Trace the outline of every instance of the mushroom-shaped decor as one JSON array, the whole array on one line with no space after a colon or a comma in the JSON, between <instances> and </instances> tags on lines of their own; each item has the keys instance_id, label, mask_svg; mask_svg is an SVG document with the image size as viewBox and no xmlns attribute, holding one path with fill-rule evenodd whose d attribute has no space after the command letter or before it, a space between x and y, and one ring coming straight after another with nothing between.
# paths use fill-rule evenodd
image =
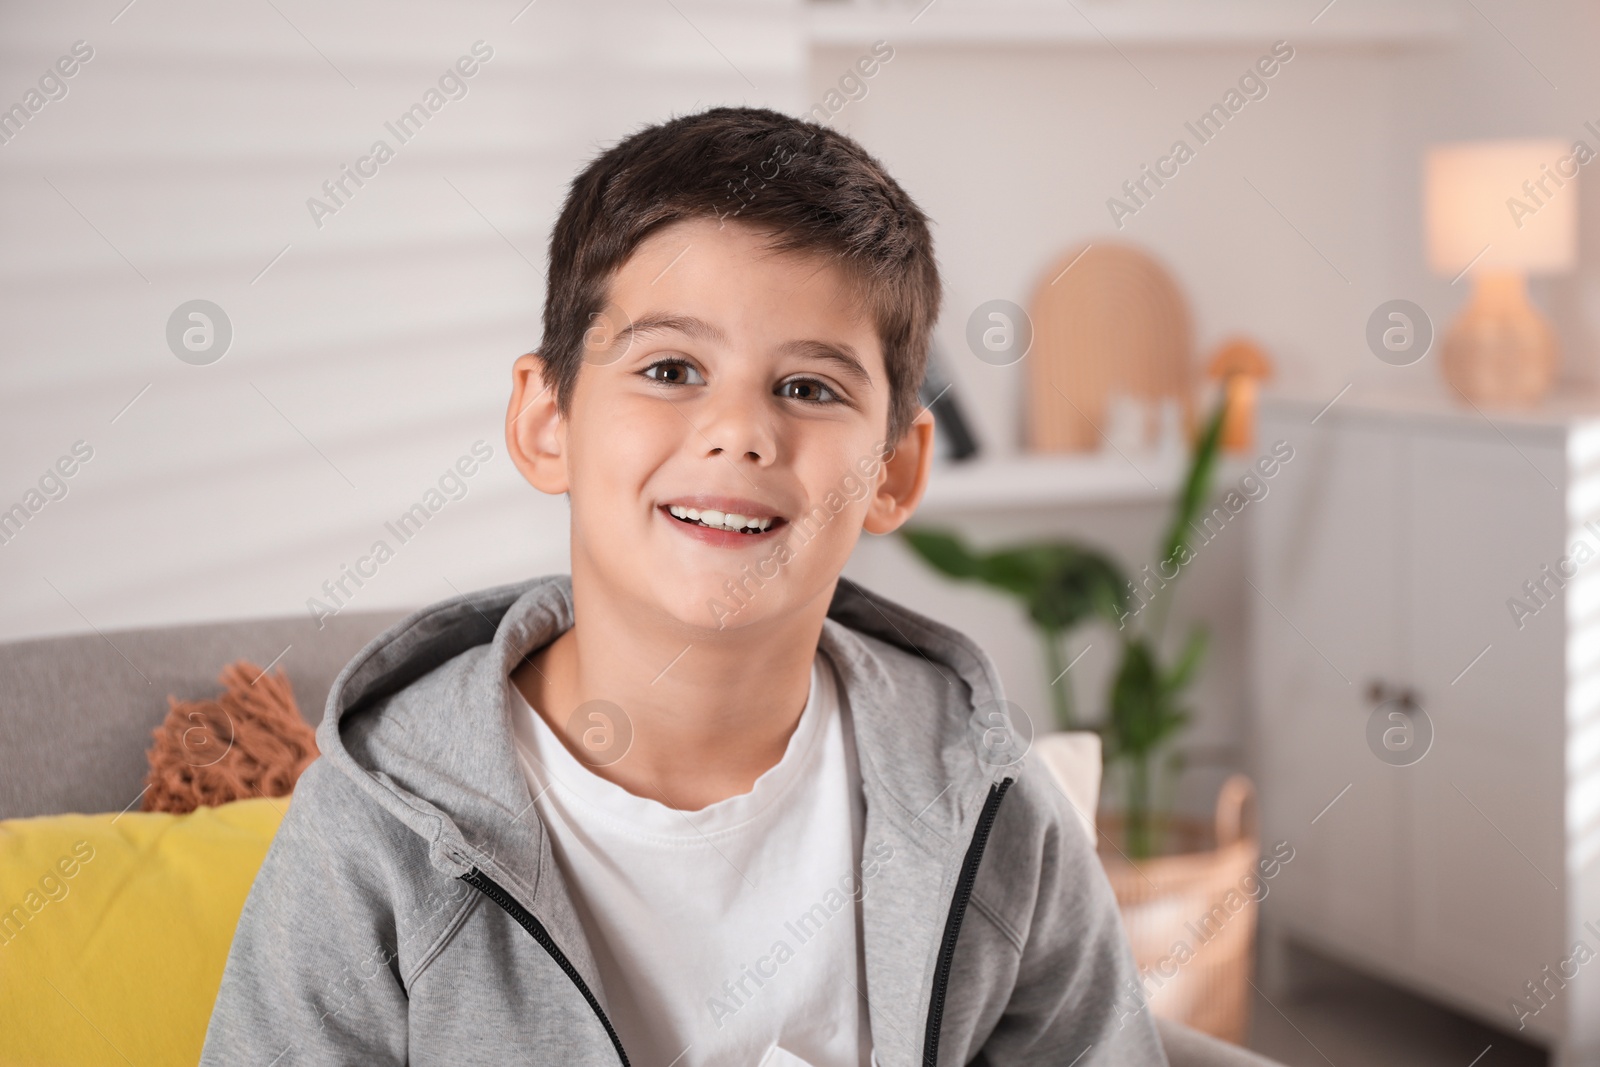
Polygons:
<instances>
[{"instance_id":1,"label":"mushroom-shaped decor","mask_svg":"<svg viewBox=\"0 0 1600 1067\"><path fill-rule=\"evenodd\" d=\"M1208 376L1221 381L1227 397L1227 410L1221 437L1222 448L1235 452L1248 450L1253 444L1256 400L1259 380L1271 378L1273 371L1271 360L1258 345L1246 338L1233 338L1221 345L1213 356L1208 368Z\"/></svg>"}]
</instances>

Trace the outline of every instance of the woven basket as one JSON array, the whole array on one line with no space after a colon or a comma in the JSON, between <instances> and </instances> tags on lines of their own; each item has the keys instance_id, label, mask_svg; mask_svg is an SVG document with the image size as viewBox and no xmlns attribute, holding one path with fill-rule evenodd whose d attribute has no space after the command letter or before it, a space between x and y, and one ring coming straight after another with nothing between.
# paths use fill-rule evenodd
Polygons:
<instances>
[{"instance_id":1,"label":"woven basket","mask_svg":"<svg viewBox=\"0 0 1600 1067\"><path fill-rule=\"evenodd\" d=\"M1247 1034L1250 1003L1249 990L1257 912L1259 840L1254 823L1254 788L1247 776L1235 774L1222 785L1213 824L1177 816L1159 821L1157 840L1167 842L1170 853L1140 861L1129 860L1108 843L1123 841L1121 820L1113 816L1101 817L1101 859L1115 892L1151 1012L1227 1041L1242 1043ZM1244 821L1247 805L1253 821L1247 832Z\"/></svg>"}]
</instances>

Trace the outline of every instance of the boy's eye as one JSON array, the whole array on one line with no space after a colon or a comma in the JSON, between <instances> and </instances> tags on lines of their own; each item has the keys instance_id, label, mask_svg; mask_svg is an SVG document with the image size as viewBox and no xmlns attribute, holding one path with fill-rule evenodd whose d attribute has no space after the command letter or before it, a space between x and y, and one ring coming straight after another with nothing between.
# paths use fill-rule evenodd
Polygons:
<instances>
[{"instance_id":1,"label":"boy's eye","mask_svg":"<svg viewBox=\"0 0 1600 1067\"><path fill-rule=\"evenodd\" d=\"M688 363L680 360L662 360L648 366L642 372L648 379L665 384L680 385L704 385L705 380L698 370Z\"/></svg>"},{"instance_id":2,"label":"boy's eye","mask_svg":"<svg viewBox=\"0 0 1600 1067\"><path fill-rule=\"evenodd\" d=\"M780 397L814 403L826 403L840 400L839 396L830 388L816 379L789 379L779 385L777 392Z\"/></svg>"}]
</instances>

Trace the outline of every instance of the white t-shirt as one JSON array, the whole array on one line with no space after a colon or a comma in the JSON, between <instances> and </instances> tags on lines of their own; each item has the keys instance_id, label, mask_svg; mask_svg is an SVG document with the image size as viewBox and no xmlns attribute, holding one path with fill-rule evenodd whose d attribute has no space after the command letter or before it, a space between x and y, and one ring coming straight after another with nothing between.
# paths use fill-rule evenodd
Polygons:
<instances>
[{"instance_id":1,"label":"white t-shirt","mask_svg":"<svg viewBox=\"0 0 1600 1067\"><path fill-rule=\"evenodd\" d=\"M609 1015L633 1061L649 1067L865 1067L870 1058L860 926L862 802L853 740L832 669L820 653L813 662L809 698L780 761L757 779L751 790L696 811L678 811L652 798L636 796L599 776L575 758L512 684L514 738L534 799L598 965Z\"/></svg>"}]
</instances>

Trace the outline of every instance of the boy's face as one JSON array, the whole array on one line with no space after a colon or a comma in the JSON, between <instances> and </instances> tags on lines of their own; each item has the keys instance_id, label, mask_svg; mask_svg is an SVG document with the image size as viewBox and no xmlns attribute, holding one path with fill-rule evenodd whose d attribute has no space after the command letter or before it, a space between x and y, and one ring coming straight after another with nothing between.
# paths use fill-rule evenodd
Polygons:
<instances>
[{"instance_id":1,"label":"boy's face","mask_svg":"<svg viewBox=\"0 0 1600 1067\"><path fill-rule=\"evenodd\" d=\"M540 480L519 460L539 488L571 495L573 576L695 628L728 629L774 619L830 594L862 528L887 533L909 514L901 470L910 462L917 496L926 473L926 415L889 469L884 463L890 389L876 329L843 273L824 257L772 253L749 225L705 219L674 223L644 241L612 279L607 309L593 321L568 412L520 432L546 456Z\"/></svg>"}]
</instances>

